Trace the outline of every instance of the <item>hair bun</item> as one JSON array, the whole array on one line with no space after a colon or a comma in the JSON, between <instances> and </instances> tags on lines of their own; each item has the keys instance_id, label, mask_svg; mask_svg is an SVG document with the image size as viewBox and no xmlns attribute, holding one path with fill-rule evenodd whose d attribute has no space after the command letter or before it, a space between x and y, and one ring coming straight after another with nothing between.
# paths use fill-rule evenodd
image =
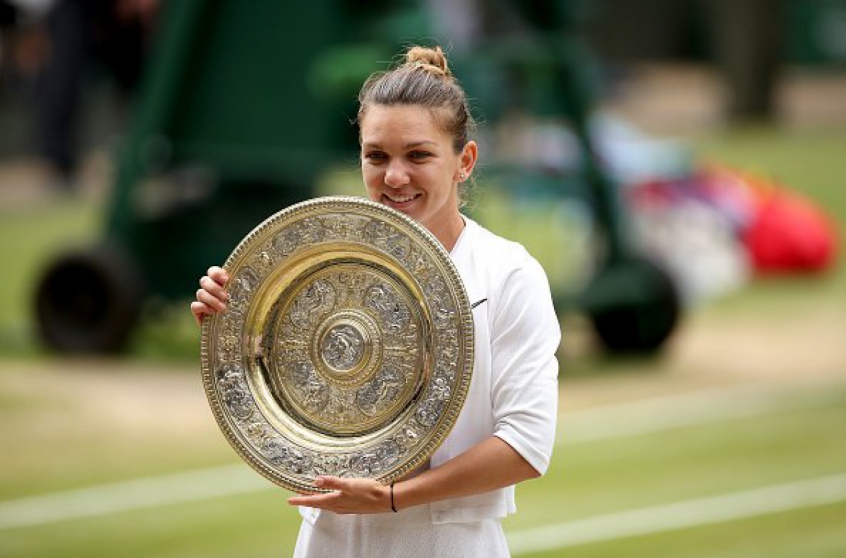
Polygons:
<instances>
[{"instance_id":1,"label":"hair bun","mask_svg":"<svg viewBox=\"0 0 846 558\"><path fill-rule=\"evenodd\" d=\"M447 77L453 77L449 69L447 59L445 54L439 46L433 48L417 46L413 46L405 54L405 66L419 67L433 73Z\"/></svg>"}]
</instances>

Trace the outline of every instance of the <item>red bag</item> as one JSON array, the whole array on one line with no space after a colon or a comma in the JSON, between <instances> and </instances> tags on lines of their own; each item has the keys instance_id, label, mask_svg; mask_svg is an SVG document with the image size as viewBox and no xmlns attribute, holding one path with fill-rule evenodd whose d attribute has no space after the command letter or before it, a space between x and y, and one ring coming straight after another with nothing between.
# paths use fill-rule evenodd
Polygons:
<instances>
[{"instance_id":1,"label":"red bag","mask_svg":"<svg viewBox=\"0 0 846 558\"><path fill-rule=\"evenodd\" d=\"M837 249L837 232L834 223L818 208L809 201L795 194L777 188L763 192L756 212L744 233L744 238L753 268L760 273L776 273L794 271L819 272L833 266Z\"/></svg>"}]
</instances>

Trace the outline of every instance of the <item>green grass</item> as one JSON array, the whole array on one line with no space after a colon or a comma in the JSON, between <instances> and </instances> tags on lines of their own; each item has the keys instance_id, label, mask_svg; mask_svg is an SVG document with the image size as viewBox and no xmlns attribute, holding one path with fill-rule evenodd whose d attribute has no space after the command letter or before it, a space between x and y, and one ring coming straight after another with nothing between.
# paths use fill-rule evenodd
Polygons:
<instances>
[{"instance_id":1,"label":"green grass","mask_svg":"<svg viewBox=\"0 0 846 558\"><path fill-rule=\"evenodd\" d=\"M6 557L76 557L107 556L165 558L291 556L299 524L298 513L285 504L285 495L280 491L268 491L259 494L215 500L194 504L175 505L147 511L128 512L82 520L75 520L45 528L40 527L24 528L4 533L0 541L0 554Z\"/></svg>"},{"instance_id":2,"label":"green grass","mask_svg":"<svg viewBox=\"0 0 846 558\"><path fill-rule=\"evenodd\" d=\"M534 558L598 558L648 556L654 558L714 558L836 558L846 554L846 540L843 535L846 504L837 504L805 510L776 514L749 519L644 536L632 537L611 542L599 543L540 553L526 554Z\"/></svg>"},{"instance_id":3,"label":"green grass","mask_svg":"<svg viewBox=\"0 0 846 558\"><path fill-rule=\"evenodd\" d=\"M549 474L539 480L527 482L518 489L518 514L504 522L507 532L605 514L846 472L846 447L842 438L842 425L846 423L846 393L841 385L831 403L799 411L775 409L770 415L654 433L559 446ZM290 555L300 520L295 510L285 504L286 491L271 489L252 494L174 505L9 530L0 533L0 555L12 558L107 556L183 558L205 556L228 557ZM840 503L660 533L577 546L535 556L599 557L642 556L743 558L757 556L804 558L810 556L839 556L846 548L846 504ZM105 461L96 444L88 447L80 434L75 459L88 462L89 468L112 480L122 470L126 478L137 474L138 467L154 472L174 463L174 456L162 452L163 447L152 438L134 440L139 450L133 457L135 464ZM59 472L70 454L58 450L45 471L17 471L16 478L4 477L5 487L32 476L50 477L49 466ZM65 488L87 484L93 481L83 469L74 467L78 479L64 479ZM195 447L216 446L216 435L181 450L183 461ZM0 410L0 419L7 419L17 411ZM167 452L180 454L179 448L169 448ZM118 440L117 447L130 441Z\"/></svg>"},{"instance_id":4,"label":"green grass","mask_svg":"<svg viewBox=\"0 0 846 558\"><path fill-rule=\"evenodd\" d=\"M842 441L842 425L846 423L846 392L839 405L813 410L769 415L764 418L737 420L722 424L682 428L672 431L560 447L548 476L540 481L527 483L520 489L520 513L507 521L508 527L519 528L662 504L837 473L846 472L846 445ZM557 494L557 498L548 498L549 493Z\"/></svg>"}]
</instances>

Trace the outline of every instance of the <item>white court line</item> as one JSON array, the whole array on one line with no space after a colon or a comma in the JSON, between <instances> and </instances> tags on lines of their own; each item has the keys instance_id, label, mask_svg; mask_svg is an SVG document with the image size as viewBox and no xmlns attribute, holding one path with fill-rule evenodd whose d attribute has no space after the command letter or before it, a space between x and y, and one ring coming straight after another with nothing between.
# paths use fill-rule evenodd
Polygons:
<instances>
[{"instance_id":1,"label":"white court line","mask_svg":"<svg viewBox=\"0 0 846 558\"><path fill-rule=\"evenodd\" d=\"M271 488L275 486L256 473L245 464L238 464L190 471L174 474L137 479L7 501L0 503L0 530L46 524L62 521L100 516L109 514L251 493Z\"/></svg>"},{"instance_id":2,"label":"white court line","mask_svg":"<svg viewBox=\"0 0 846 558\"><path fill-rule=\"evenodd\" d=\"M765 487L756 489L609 514L518 531L508 535L509 547L515 556L625 538L737 520L842 502L846 501L846 474L831 476Z\"/></svg>"},{"instance_id":3,"label":"white court line","mask_svg":"<svg viewBox=\"0 0 846 558\"><path fill-rule=\"evenodd\" d=\"M244 464L236 464L131 480L66 491L57 492L0 502L0 530L38 525L169 505L251 493L276 487ZM556 442L569 444L655 432L795 409L816 407L844 400L842 390L834 389L805 393L791 391L789 400L784 390L764 392L748 387L724 389L713 389L570 412L565 411L564 422L566 432Z\"/></svg>"}]
</instances>

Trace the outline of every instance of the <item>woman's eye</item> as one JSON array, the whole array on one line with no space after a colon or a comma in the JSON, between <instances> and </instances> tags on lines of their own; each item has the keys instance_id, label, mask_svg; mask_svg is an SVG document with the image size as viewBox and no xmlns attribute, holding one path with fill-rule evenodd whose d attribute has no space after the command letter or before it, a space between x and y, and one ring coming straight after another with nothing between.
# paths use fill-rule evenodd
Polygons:
<instances>
[{"instance_id":1,"label":"woman's eye","mask_svg":"<svg viewBox=\"0 0 846 558\"><path fill-rule=\"evenodd\" d=\"M365 159L372 162L379 162L384 161L387 157L385 153L381 152L367 152L364 156Z\"/></svg>"},{"instance_id":2,"label":"woman's eye","mask_svg":"<svg viewBox=\"0 0 846 558\"><path fill-rule=\"evenodd\" d=\"M429 152L421 151L413 151L409 153L409 157L412 159L416 160L420 160L425 159L432 156L433 155Z\"/></svg>"}]
</instances>

